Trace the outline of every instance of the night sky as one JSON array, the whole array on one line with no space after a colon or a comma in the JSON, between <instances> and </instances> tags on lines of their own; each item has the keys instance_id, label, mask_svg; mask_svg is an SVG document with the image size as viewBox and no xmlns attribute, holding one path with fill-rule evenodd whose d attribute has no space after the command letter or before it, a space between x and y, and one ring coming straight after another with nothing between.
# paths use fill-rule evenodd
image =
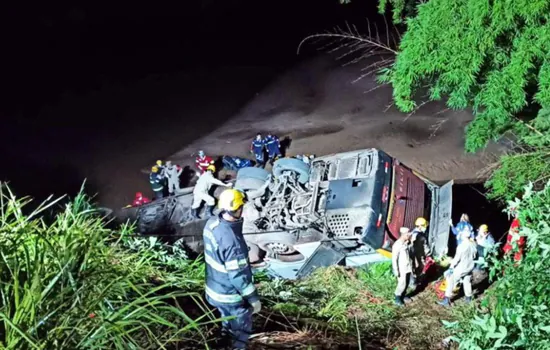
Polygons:
<instances>
[{"instance_id":1,"label":"night sky","mask_svg":"<svg viewBox=\"0 0 550 350\"><path fill-rule=\"evenodd\" d=\"M140 129L140 124L148 125L141 115L127 116L110 110L108 103L80 115L69 113L65 100L77 105L80 98L113 86L122 92L143 80L189 73L204 72L204 86L181 87L184 95L207 95L210 89L232 89L227 81L218 81L217 69L241 66L271 67L262 77L241 77L241 84L249 79L257 90L268 83L284 70L313 54L318 54L313 48L297 57L296 46L304 36L330 29L345 22L364 23L365 18L375 13L376 1L356 0L347 5L341 5L338 0L288 0L266 1L231 0L198 0L173 2L135 2L123 4L112 2L106 5L91 1L88 5L76 5L72 2L14 3L2 6L2 41L1 106L2 131L0 180L9 180L18 193L39 196L75 190L87 174L68 162L66 158L77 157L93 160L98 144L108 144L108 138L119 137L135 142L151 142L156 136ZM201 129L194 116L185 116L185 127ZM179 148L191 141L190 136L181 137ZM235 108L247 102L246 97L235 102ZM221 118L229 118L232 111L228 110Z\"/></svg>"}]
</instances>

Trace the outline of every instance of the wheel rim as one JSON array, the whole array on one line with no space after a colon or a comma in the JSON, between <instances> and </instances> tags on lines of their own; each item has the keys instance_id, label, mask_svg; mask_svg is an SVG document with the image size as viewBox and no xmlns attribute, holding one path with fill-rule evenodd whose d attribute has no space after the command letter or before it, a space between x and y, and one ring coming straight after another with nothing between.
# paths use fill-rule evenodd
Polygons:
<instances>
[{"instance_id":1,"label":"wheel rim","mask_svg":"<svg viewBox=\"0 0 550 350\"><path fill-rule=\"evenodd\" d=\"M272 253L284 255L287 254L291 254L295 252L295 250L293 247L281 242L270 242L265 245L265 248L271 252Z\"/></svg>"}]
</instances>

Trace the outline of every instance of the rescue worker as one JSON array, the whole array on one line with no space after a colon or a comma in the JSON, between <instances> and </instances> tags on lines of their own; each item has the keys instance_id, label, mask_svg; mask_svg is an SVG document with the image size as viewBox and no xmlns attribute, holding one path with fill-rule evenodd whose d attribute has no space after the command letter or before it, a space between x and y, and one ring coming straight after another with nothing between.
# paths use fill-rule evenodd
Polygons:
<instances>
[{"instance_id":1,"label":"rescue worker","mask_svg":"<svg viewBox=\"0 0 550 350\"><path fill-rule=\"evenodd\" d=\"M203 150L199 150L198 155L195 160L195 163L198 169L199 169L199 173L202 174L206 171L209 165L214 165L214 160L210 157L205 155L204 151Z\"/></svg>"},{"instance_id":2,"label":"rescue worker","mask_svg":"<svg viewBox=\"0 0 550 350\"><path fill-rule=\"evenodd\" d=\"M157 160L155 165L158 167L159 171L159 175L164 179L165 171L165 166L161 160Z\"/></svg>"},{"instance_id":3,"label":"rescue worker","mask_svg":"<svg viewBox=\"0 0 550 350\"><path fill-rule=\"evenodd\" d=\"M490 233L487 225L484 224L479 227L477 235L475 239L477 244L477 253L478 257L486 257L487 253L494 247L496 242L493 237ZM483 269L482 263L476 263L476 269Z\"/></svg>"},{"instance_id":4,"label":"rescue worker","mask_svg":"<svg viewBox=\"0 0 550 350\"><path fill-rule=\"evenodd\" d=\"M466 302L470 302L472 299L472 289L471 280L475 262L477 255L477 249L476 244L473 239L470 238L468 230L463 230L461 234L461 243L458 247L449 269L445 273L447 287L443 301L439 302L440 305L447 306L451 306L451 299L453 295L453 291L458 283L462 280Z\"/></svg>"},{"instance_id":5,"label":"rescue worker","mask_svg":"<svg viewBox=\"0 0 550 350\"><path fill-rule=\"evenodd\" d=\"M463 213L460 218L459 222L457 223L456 228L453 224L452 219L450 221L450 226L453 233L456 238L457 243L457 247L460 243L460 232L466 230L470 231L470 238L474 238L474 231L473 227L470 223L469 216L465 213Z\"/></svg>"},{"instance_id":6,"label":"rescue worker","mask_svg":"<svg viewBox=\"0 0 550 350\"><path fill-rule=\"evenodd\" d=\"M149 176L149 180L153 191L154 193L154 197L155 199L159 199L163 198L164 194L164 178L161 176L159 167L155 165L155 166L152 167L151 172Z\"/></svg>"},{"instance_id":7,"label":"rescue worker","mask_svg":"<svg viewBox=\"0 0 550 350\"><path fill-rule=\"evenodd\" d=\"M488 227L485 223L479 227L477 236L476 237L476 241L480 249L477 250L483 253L479 255L481 256L485 256L486 252L492 248L495 244L496 243L494 238L489 231Z\"/></svg>"},{"instance_id":8,"label":"rescue worker","mask_svg":"<svg viewBox=\"0 0 550 350\"><path fill-rule=\"evenodd\" d=\"M276 135L272 135L271 133L268 133L265 139L265 143L268 154L269 161L272 166L274 162L274 161L278 159L281 155L280 148L281 147L279 139Z\"/></svg>"},{"instance_id":9,"label":"rescue worker","mask_svg":"<svg viewBox=\"0 0 550 350\"><path fill-rule=\"evenodd\" d=\"M399 306L403 306L405 302L405 296L411 277L413 270L413 263L411 259L411 253L412 243L411 245L412 234L408 228L402 227L400 230L400 237L394 244L392 248L392 264L393 272L397 279L397 285L395 291L395 304Z\"/></svg>"},{"instance_id":10,"label":"rescue worker","mask_svg":"<svg viewBox=\"0 0 550 350\"><path fill-rule=\"evenodd\" d=\"M215 199L208 193L213 185L228 187L232 187L231 183L227 184L215 178L213 174L215 173L216 169L214 165L209 165L206 172L201 175L200 176L195 185L193 192L194 197L191 209L192 216L197 219L200 219L198 212L201 204L204 200L207 206L207 215L213 216L213 211L215 204Z\"/></svg>"},{"instance_id":11,"label":"rescue worker","mask_svg":"<svg viewBox=\"0 0 550 350\"><path fill-rule=\"evenodd\" d=\"M233 318L222 323L222 332L232 340L232 349L245 349L252 329L252 315L260 312L261 306L257 290L254 285L252 272L248 259L248 248L242 233L243 227L242 211L246 196L240 191L233 189L226 189L220 196L218 206L221 211L219 215L208 220L203 231L204 249L204 254L206 266L206 281L205 292L208 303L217 308L223 318Z\"/></svg>"},{"instance_id":12,"label":"rescue worker","mask_svg":"<svg viewBox=\"0 0 550 350\"><path fill-rule=\"evenodd\" d=\"M133 200L132 206L136 207L140 206L144 204L150 203L152 201L148 198L143 196L144 195L140 192L136 192L134 202Z\"/></svg>"},{"instance_id":13,"label":"rescue worker","mask_svg":"<svg viewBox=\"0 0 550 350\"><path fill-rule=\"evenodd\" d=\"M168 189L168 193L171 195L177 194L180 189L180 176L183 171L181 167L177 165L173 165L171 161L167 161L165 169L165 176L167 180Z\"/></svg>"},{"instance_id":14,"label":"rescue worker","mask_svg":"<svg viewBox=\"0 0 550 350\"><path fill-rule=\"evenodd\" d=\"M526 242L526 236L520 236L520 222L518 216L517 208L512 208L509 213L514 217L512 222L506 238L506 243L503 248L505 256L514 253L513 259L518 263L521 261L523 255L524 249Z\"/></svg>"},{"instance_id":15,"label":"rescue worker","mask_svg":"<svg viewBox=\"0 0 550 350\"><path fill-rule=\"evenodd\" d=\"M264 151L265 141L260 133L258 133L255 139L251 142L250 152L254 154L256 162L257 167L265 168L265 162Z\"/></svg>"},{"instance_id":16,"label":"rescue worker","mask_svg":"<svg viewBox=\"0 0 550 350\"><path fill-rule=\"evenodd\" d=\"M432 253L428 243L427 230L429 223L424 217L418 217L415 222L415 227L412 232L412 239L411 237L412 245L413 273L413 283L417 288L421 283L421 276L423 275L424 267L432 258Z\"/></svg>"}]
</instances>

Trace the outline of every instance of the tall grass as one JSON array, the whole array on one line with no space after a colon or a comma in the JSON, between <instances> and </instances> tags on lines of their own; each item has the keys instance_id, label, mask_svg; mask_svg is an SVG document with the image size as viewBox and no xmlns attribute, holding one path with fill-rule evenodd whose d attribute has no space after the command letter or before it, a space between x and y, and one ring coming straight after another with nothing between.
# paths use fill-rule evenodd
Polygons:
<instances>
[{"instance_id":1,"label":"tall grass","mask_svg":"<svg viewBox=\"0 0 550 350\"><path fill-rule=\"evenodd\" d=\"M47 201L28 213L32 199L15 197L8 187L2 187L0 194L0 349L163 349L173 344L198 342L197 347L206 342L204 332L205 326L216 321L197 292L202 284L200 265L187 261L164 265L154 254L144 254L142 249L128 249L130 228L125 226L116 232L106 228L104 221L89 204L85 195L81 194L52 216L43 216L61 206L59 200ZM189 311L198 315L191 318Z\"/></svg>"}]
</instances>

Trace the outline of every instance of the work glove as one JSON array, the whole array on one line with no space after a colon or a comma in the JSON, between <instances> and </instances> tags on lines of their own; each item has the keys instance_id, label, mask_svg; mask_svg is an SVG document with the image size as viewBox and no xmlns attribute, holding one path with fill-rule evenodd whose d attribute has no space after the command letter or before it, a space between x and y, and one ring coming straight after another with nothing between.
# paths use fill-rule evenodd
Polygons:
<instances>
[{"instance_id":1,"label":"work glove","mask_svg":"<svg viewBox=\"0 0 550 350\"><path fill-rule=\"evenodd\" d=\"M397 270L393 270L393 273L395 277L399 277L399 272Z\"/></svg>"},{"instance_id":2,"label":"work glove","mask_svg":"<svg viewBox=\"0 0 550 350\"><path fill-rule=\"evenodd\" d=\"M258 301L252 302L251 305L253 309L253 314L258 314L261 310L261 303L258 299Z\"/></svg>"},{"instance_id":3,"label":"work glove","mask_svg":"<svg viewBox=\"0 0 550 350\"><path fill-rule=\"evenodd\" d=\"M231 188L233 187L233 183L228 183L227 182L226 187Z\"/></svg>"}]
</instances>

